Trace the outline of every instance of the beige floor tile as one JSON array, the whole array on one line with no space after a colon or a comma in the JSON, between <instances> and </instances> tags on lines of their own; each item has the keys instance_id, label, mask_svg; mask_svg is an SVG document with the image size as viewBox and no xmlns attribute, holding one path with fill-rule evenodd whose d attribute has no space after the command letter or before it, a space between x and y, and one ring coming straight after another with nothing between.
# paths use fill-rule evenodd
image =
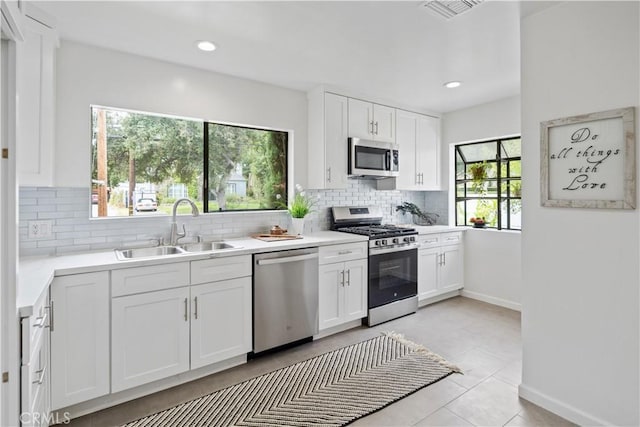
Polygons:
<instances>
[{"instance_id":1,"label":"beige floor tile","mask_svg":"<svg viewBox=\"0 0 640 427\"><path fill-rule=\"evenodd\" d=\"M475 425L482 426L502 426L520 412L522 408L515 387L493 378L488 378L446 406L446 408L467 421Z\"/></svg>"},{"instance_id":2,"label":"beige floor tile","mask_svg":"<svg viewBox=\"0 0 640 427\"><path fill-rule=\"evenodd\" d=\"M507 362L494 356L479 348L474 348L459 357L448 359L462 369L463 375L456 375L451 377L453 381L466 388L470 388L480 383L507 366L509 362Z\"/></svg>"},{"instance_id":3,"label":"beige floor tile","mask_svg":"<svg viewBox=\"0 0 640 427\"><path fill-rule=\"evenodd\" d=\"M452 412L445 408L441 408L418 423L414 426L444 426L442 427L450 426L454 427L463 426L472 426L472 425Z\"/></svg>"},{"instance_id":4,"label":"beige floor tile","mask_svg":"<svg viewBox=\"0 0 640 427\"><path fill-rule=\"evenodd\" d=\"M522 370L522 360L517 360L510 363L506 366L497 372L493 376L496 378L514 386L519 386L521 382Z\"/></svg>"},{"instance_id":5,"label":"beige floor tile","mask_svg":"<svg viewBox=\"0 0 640 427\"><path fill-rule=\"evenodd\" d=\"M533 426L560 427L568 427L576 425L534 404L523 399L521 399L522 409L518 415L526 424L522 425Z\"/></svg>"}]
</instances>

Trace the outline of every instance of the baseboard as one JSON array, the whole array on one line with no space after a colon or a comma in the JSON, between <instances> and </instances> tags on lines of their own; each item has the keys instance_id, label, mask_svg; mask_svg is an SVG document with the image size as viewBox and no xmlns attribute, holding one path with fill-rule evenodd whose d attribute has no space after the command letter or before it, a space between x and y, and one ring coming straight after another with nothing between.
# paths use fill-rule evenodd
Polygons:
<instances>
[{"instance_id":1,"label":"baseboard","mask_svg":"<svg viewBox=\"0 0 640 427\"><path fill-rule=\"evenodd\" d=\"M461 295L461 290L454 290L442 294L426 298L419 300L419 308L438 302Z\"/></svg>"},{"instance_id":2,"label":"baseboard","mask_svg":"<svg viewBox=\"0 0 640 427\"><path fill-rule=\"evenodd\" d=\"M328 336L348 330L354 328L362 326L363 319L356 319L347 323L322 330L316 335L313 336L313 339L316 340L324 338Z\"/></svg>"},{"instance_id":3,"label":"baseboard","mask_svg":"<svg viewBox=\"0 0 640 427\"><path fill-rule=\"evenodd\" d=\"M540 392L521 383L518 389L520 397L537 405L578 425L585 426L603 426L614 425L614 423L604 421L587 413Z\"/></svg>"},{"instance_id":4,"label":"baseboard","mask_svg":"<svg viewBox=\"0 0 640 427\"><path fill-rule=\"evenodd\" d=\"M462 296L469 298L474 299L510 309L521 312L522 311L522 307L520 303L516 303L511 301L500 298L495 297L463 289L462 292Z\"/></svg>"}]
</instances>

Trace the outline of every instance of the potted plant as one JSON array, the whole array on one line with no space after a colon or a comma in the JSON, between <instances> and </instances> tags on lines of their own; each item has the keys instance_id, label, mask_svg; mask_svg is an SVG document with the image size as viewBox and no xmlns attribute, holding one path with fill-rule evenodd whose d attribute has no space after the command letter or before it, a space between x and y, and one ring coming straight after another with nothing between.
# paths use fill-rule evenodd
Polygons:
<instances>
[{"instance_id":1,"label":"potted plant","mask_svg":"<svg viewBox=\"0 0 640 427\"><path fill-rule=\"evenodd\" d=\"M396 206L396 211L400 211L404 214L408 213L412 215L413 221L416 225L432 225L436 222L439 215L434 213L426 213L421 211L418 206L410 202L403 202L402 205Z\"/></svg>"},{"instance_id":2,"label":"potted plant","mask_svg":"<svg viewBox=\"0 0 640 427\"><path fill-rule=\"evenodd\" d=\"M484 161L480 163L474 163L468 166L467 168L472 180L472 188L476 191L482 193L484 190L484 184L488 177L488 164Z\"/></svg>"},{"instance_id":3,"label":"potted plant","mask_svg":"<svg viewBox=\"0 0 640 427\"><path fill-rule=\"evenodd\" d=\"M296 184L293 198L287 209L291 216L292 222L289 234L298 235L302 234L304 226L304 217L313 210L314 202L306 193L300 184ZM279 200L281 199L280 194L275 197Z\"/></svg>"}]
</instances>

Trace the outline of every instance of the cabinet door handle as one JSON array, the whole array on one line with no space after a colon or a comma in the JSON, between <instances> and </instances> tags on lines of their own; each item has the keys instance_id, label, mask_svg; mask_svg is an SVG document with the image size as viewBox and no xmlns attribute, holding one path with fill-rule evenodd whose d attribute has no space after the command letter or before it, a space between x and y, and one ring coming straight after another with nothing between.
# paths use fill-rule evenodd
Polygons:
<instances>
[{"instance_id":1,"label":"cabinet door handle","mask_svg":"<svg viewBox=\"0 0 640 427\"><path fill-rule=\"evenodd\" d=\"M185 298L184 301L184 320L187 321L188 321L188 298Z\"/></svg>"},{"instance_id":2,"label":"cabinet door handle","mask_svg":"<svg viewBox=\"0 0 640 427\"><path fill-rule=\"evenodd\" d=\"M350 269L348 269L347 272L347 286L350 286Z\"/></svg>"},{"instance_id":3,"label":"cabinet door handle","mask_svg":"<svg viewBox=\"0 0 640 427\"><path fill-rule=\"evenodd\" d=\"M198 319L198 296L194 297L194 315L195 319Z\"/></svg>"},{"instance_id":4,"label":"cabinet door handle","mask_svg":"<svg viewBox=\"0 0 640 427\"><path fill-rule=\"evenodd\" d=\"M378 123L376 120L375 125L375 135L378 135Z\"/></svg>"},{"instance_id":5,"label":"cabinet door handle","mask_svg":"<svg viewBox=\"0 0 640 427\"><path fill-rule=\"evenodd\" d=\"M350 250L346 250L344 251L340 251L339 250L338 255L345 255L350 254L353 252Z\"/></svg>"},{"instance_id":6,"label":"cabinet door handle","mask_svg":"<svg viewBox=\"0 0 640 427\"><path fill-rule=\"evenodd\" d=\"M52 299L50 302L50 305L46 307L45 308L49 310L49 326L50 332L53 332L54 330L54 302Z\"/></svg>"},{"instance_id":7,"label":"cabinet door handle","mask_svg":"<svg viewBox=\"0 0 640 427\"><path fill-rule=\"evenodd\" d=\"M415 182L416 185L420 184L420 174L418 173L416 173Z\"/></svg>"},{"instance_id":8,"label":"cabinet door handle","mask_svg":"<svg viewBox=\"0 0 640 427\"><path fill-rule=\"evenodd\" d=\"M45 365L45 367L37 371L34 373L39 375L39 378L36 380L32 381L32 384L36 384L41 385L43 382L45 377L46 367Z\"/></svg>"},{"instance_id":9,"label":"cabinet door handle","mask_svg":"<svg viewBox=\"0 0 640 427\"><path fill-rule=\"evenodd\" d=\"M331 183L331 167L330 167L328 168L327 169L327 182Z\"/></svg>"},{"instance_id":10,"label":"cabinet door handle","mask_svg":"<svg viewBox=\"0 0 640 427\"><path fill-rule=\"evenodd\" d=\"M345 277L344 270L340 272L340 284L343 288L344 287L345 281Z\"/></svg>"},{"instance_id":11,"label":"cabinet door handle","mask_svg":"<svg viewBox=\"0 0 640 427\"><path fill-rule=\"evenodd\" d=\"M375 134L374 129L374 121L372 121L369 123L371 127L370 130L371 128L370 132L371 134Z\"/></svg>"},{"instance_id":12,"label":"cabinet door handle","mask_svg":"<svg viewBox=\"0 0 640 427\"><path fill-rule=\"evenodd\" d=\"M442 254L443 260L443 265L446 265L446 253L444 253Z\"/></svg>"}]
</instances>

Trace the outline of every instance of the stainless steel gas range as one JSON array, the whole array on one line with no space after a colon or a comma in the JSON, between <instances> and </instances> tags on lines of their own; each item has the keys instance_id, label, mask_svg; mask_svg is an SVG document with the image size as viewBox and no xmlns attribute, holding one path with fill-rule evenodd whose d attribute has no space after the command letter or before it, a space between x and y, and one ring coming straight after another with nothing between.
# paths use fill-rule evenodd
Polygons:
<instances>
[{"instance_id":1,"label":"stainless steel gas range","mask_svg":"<svg viewBox=\"0 0 640 427\"><path fill-rule=\"evenodd\" d=\"M399 227L394 225L382 224L382 213L379 207L332 207L332 229L337 231L369 236L368 278L368 310L367 325L373 326L417 311L418 306L417 287L417 263L418 255L417 230L410 228Z\"/></svg>"}]
</instances>

